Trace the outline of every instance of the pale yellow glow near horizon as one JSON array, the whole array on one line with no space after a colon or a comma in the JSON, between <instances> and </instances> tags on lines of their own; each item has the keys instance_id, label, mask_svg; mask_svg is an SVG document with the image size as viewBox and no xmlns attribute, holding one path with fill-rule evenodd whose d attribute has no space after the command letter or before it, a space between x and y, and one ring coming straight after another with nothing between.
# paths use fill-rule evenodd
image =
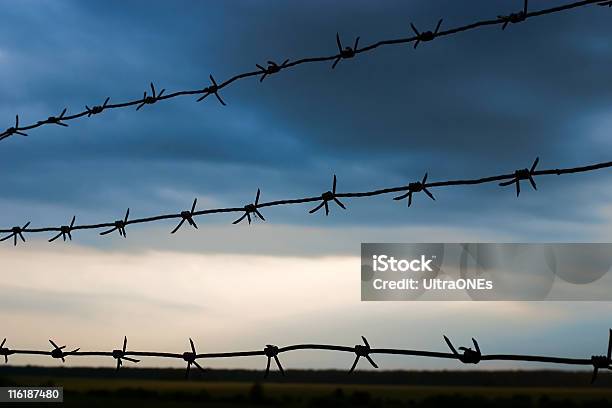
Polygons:
<instances>
[{"instance_id":1,"label":"pale yellow glow near horizon","mask_svg":"<svg viewBox=\"0 0 612 408\"><path fill-rule=\"evenodd\" d=\"M217 255L162 251L141 251L129 253L96 250L77 246L51 247L34 244L23 248L1 248L0 317L2 322L0 337L7 337L7 347L47 349L49 337L71 349L79 347L85 350L108 350L119 347L125 334L129 339L129 349L186 352L189 337L193 338L200 352L261 349L266 344L288 344L310 342L355 345L363 334L376 346L433 349L445 350L440 334L454 334L458 342L469 340L470 335L478 335L482 343L505 334L516 337L517 327L526 334L577 319L571 308L562 305L501 302L484 305L467 302L360 302L360 261L358 257L336 256L314 258L259 255ZM342 368L351 362L351 355L337 355L332 353L302 352L283 357L288 367L320 368L329 367ZM261 368L261 358L206 362L207 366ZM424 360L379 358L386 368L422 367ZM112 359L94 358L68 358L68 365L113 365ZM11 363L54 365L59 363L49 358L11 356ZM183 366L181 361L145 359L140 366ZM433 362L434 368L443 363Z\"/></svg>"}]
</instances>

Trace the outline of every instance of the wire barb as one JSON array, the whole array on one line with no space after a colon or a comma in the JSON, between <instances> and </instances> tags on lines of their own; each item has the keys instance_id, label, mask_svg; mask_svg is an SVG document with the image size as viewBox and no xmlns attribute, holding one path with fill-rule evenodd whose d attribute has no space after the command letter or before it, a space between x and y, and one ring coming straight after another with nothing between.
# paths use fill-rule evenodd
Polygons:
<instances>
[{"instance_id":1,"label":"wire barb","mask_svg":"<svg viewBox=\"0 0 612 408\"><path fill-rule=\"evenodd\" d=\"M189 378L190 368L192 364L196 366L198 368L203 372L205 372L204 368L202 368L196 360L197 359L197 355L195 347L193 340L189 338L191 349L191 351L184 352L182 355L183 360L187 362L185 378L187 379Z\"/></svg>"},{"instance_id":2,"label":"wire barb","mask_svg":"<svg viewBox=\"0 0 612 408\"><path fill-rule=\"evenodd\" d=\"M329 214L329 207L328 202L333 201L341 208L346 210L345 206L336 196L336 191L337 179L335 174L333 177L332 190L323 193L320 198L323 201L319 205L309 211L310 215L316 212L323 207L325 207L325 212L327 217Z\"/></svg>"},{"instance_id":3,"label":"wire barb","mask_svg":"<svg viewBox=\"0 0 612 408\"><path fill-rule=\"evenodd\" d=\"M612 328L609 331L609 339L608 344L607 355L601 355L599 356L595 355L591 357L591 362L593 366L593 373L591 381L592 385L596 379L599 369L603 369L612 370Z\"/></svg>"},{"instance_id":4,"label":"wire barb","mask_svg":"<svg viewBox=\"0 0 612 408\"><path fill-rule=\"evenodd\" d=\"M20 132L19 123L19 115L16 115L15 121L15 125L6 129L4 133L0 136L0 140L5 139L3 138L9 137L15 134L22 136L28 136L27 134L21 131Z\"/></svg>"},{"instance_id":5,"label":"wire barb","mask_svg":"<svg viewBox=\"0 0 612 408\"><path fill-rule=\"evenodd\" d=\"M438 34L440 28L443 21L441 18L438 22L434 31L429 31L419 32L417 28L415 27L413 23L410 23L411 28L416 33L417 39L413 47L415 50L421 42L428 42L434 40Z\"/></svg>"},{"instance_id":6,"label":"wire barb","mask_svg":"<svg viewBox=\"0 0 612 408\"><path fill-rule=\"evenodd\" d=\"M336 42L339 54L337 56L332 65L332 69L335 69L336 65L343 59L350 59L356 56L358 45L360 38L359 36L355 39L353 47L347 46L343 48L340 37L338 32L336 35Z\"/></svg>"},{"instance_id":7,"label":"wire barb","mask_svg":"<svg viewBox=\"0 0 612 408\"><path fill-rule=\"evenodd\" d=\"M365 345L358 345L360 344L354 346L355 359L348 373L352 373L355 369L360 358L364 358L370 363L372 367L377 368L379 367L373 360L370 356L371 348L367 340L363 335L361 337Z\"/></svg>"},{"instance_id":8,"label":"wire barb","mask_svg":"<svg viewBox=\"0 0 612 408\"><path fill-rule=\"evenodd\" d=\"M505 22L502 24L502 30L505 30L508 24L510 23L514 24L522 22L526 20L528 11L528 0L524 0L523 10L516 13L512 13L508 15L499 15L498 18Z\"/></svg>"},{"instance_id":9,"label":"wire barb","mask_svg":"<svg viewBox=\"0 0 612 408\"><path fill-rule=\"evenodd\" d=\"M0 355L4 356L5 364L9 363L8 362L8 356L14 353L8 348L5 348L4 346L6 342L6 340L8 339L4 338L0 345Z\"/></svg>"},{"instance_id":10,"label":"wire barb","mask_svg":"<svg viewBox=\"0 0 612 408\"><path fill-rule=\"evenodd\" d=\"M268 66L265 68L257 63L256 66L261 71L262 75L260 78L260 82L264 82L263 81L266 77L266 76L274 74L280 72L281 69L286 68L287 64L289 61L289 59L285 59L283 63L279 65L275 62L271 60L267 61Z\"/></svg>"},{"instance_id":11,"label":"wire barb","mask_svg":"<svg viewBox=\"0 0 612 408\"><path fill-rule=\"evenodd\" d=\"M213 84L203 89L204 95L197 99L197 103L202 101L208 96L212 94L214 94L218 101L224 106L226 106L226 104L219 94L218 92L220 87L219 86L212 75L208 75L212 83Z\"/></svg>"},{"instance_id":12,"label":"wire barb","mask_svg":"<svg viewBox=\"0 0 612 408\"><path fill-rule=\"evenodd\" d=\"M516 188L516 192L517 198L520 194L520 180L528 180L535 191L537 187L533 177L535 174L535 170L539 162L539 157L536 157L530 169L525 168L514 171L514 178L509 181L499 183L499 186L507 186L515 183Z\"/></svg>"},{"instance_id":13,"label":"wire barb","mask_svg":"<svg viewBox=\"0 0 612 408\"><path fill-rule=\"evenodd\" d=\"M56 235L50 239L49 238L48 242L52 242L59 238L61 235L62 237L64 242L66 241L66 237L68 237L71 242L72 239L71 232L74 226L76 216L73 216L73 217L69 225L62 225L60 228L60 232Z\"/></svg>"},{"instance_id":14,"label":"wire barb","mask_svg":"<svg viewBox=\"0 0 612 408\"><path fill-rule=\"evenodd\" d=\"M446 335L443 335L444 339L448 346L452 352L462 363L469 364L478 364L481 360L482 355L478 344L476 340L472 337L472 341L474 345L474 351L471 348L461 347L458 348L463 352L460 355Z\"/></svg>"},{"instance_id":15,"label":"wire barb","mask_svg":"<svg viewBox=\"0 0 612 408\"><path fill-rule=\"evenodd\" d=\"M100 235L106 235L116 230L119 232L119 235L125 238L127 237L125 227L126 227L130 211L129 207L126 212L125 216L123 220L115 220L114 225L111 229L101 232Z\"/></svg>"},{"instance_id":16,"label":"wire barb","mask_svg":"<svg viewBox=\"0 0 612 408\"><path fill-rule=\"evenodd\" d=\"M27 242L26 241L23 235L24 230L30 225L30 224L29 220L23 227L16 226L11 229L11 233L8 235L0 239L0 242L6 241L12 237L13 238L14 246L18 245L17 244L17 240L18 236L23 242Z\"/></svg>"},{"instance_id":17,"label":"wire barb","mask_svg":"<svg viewBox=\"0 0 612 408\"><path fill-rule=\"evenodd\" d=\"M127 338L128 337L124 336L123 346L122 349L116 349L112 351L112 357L117 360L116 370L117 372L122 365L122 359L136 363L140 362L140 360L128 357L125 356L126 352L127 342Z\"/></svg>"},{"instance_id":18,"label":"wire barb","mask_svg":"<svg viewBox=\"0 0 612 408\"><path fill-rule=\"evenodd\" d=\"M162 89L157 95L154 85L152 81L150 84L151 91L151 95L147 95L147 91L144 91L143 96L141 103L137 106L136 111L140 110L144 105L149 104L153 104L159 100L165 91L165 89Z\"/></svg>"},{"instance_id":19,"label":"wire barb","mask_svg":"<svg viewBox=\"0 0 612 408\"><path fill-rule=\"evenodd\" d=\"M85 105L86 110L87 114L87 117L98 114L102 112L105 110L110 99L110 97L107 97L104 102L103 105L99 105L93 106L91 109L89 106Z\"/></svg>"},{"instance_id":20,"label":"wire barb","mask_svg":"<svg viewBox=\"0 0 612 408\"><path fill-rule=\"evenodd\" d=\"M264 378L267 378L269 374L271 362L273 358L282 376L286 375L278 357L279 351L279 347L272 345L267 344L263 351L267 359L266 372L265 370Z\"/></svg>"},{"instance_id":21,"label":"wire barb","mask_svg":"<svg viewBox=\"0 0 612 408\"><path fill-rule=\"evenodd\" d=\"M77 348L71 351L67 352L63 351L66 347L65 345L60 347L52 340L48 340L54 348L51 352L51 357L57 359L61 359L63 363L64 361L65 363L65 357L80 350L80 348Z\"/></svg>"},{"instance_id":22,"label":"wire barb","mask_svg":"<svg viewBox=\"0 0 612 408\"><path fill-rule=\"evenodd\" d=\"M425 174L422 180L418 182L409 183L407 192L399 196L393 198L393 200L401 200L408 197L408 207L410 207L412 203L412 197L413 193L423 192L435 202L435 198L432 193L428 190L426 186L426 182L428 177L428 173Z\"/></svg>"},{"instance_id":23,"label":"wire barb","mask_svg":"<svg viewBox=\"0 0 612 408\"><path fill-rule=\"evenodd\" d=\"M252 213L254 216L254 218L258 218L265 222L265 219L258 209L260 194L260 189L258 189L256 194L256 198L254 203L248 204L243 207L244 213L241 217L234 221L232 224L238 224L246 217L250 225L252 221L251 216Z\"/></svg>"},{"instance_id":24,"label":"wire barb","mask_svg":"<svg viewBox=\"0 0 612 408\"><path fill-rule=\"evenodd\" d=\"M51 116L46 119L46 120L37 122L39 125L46 124L54 124L59 125L63 127L68 127L68 124L62 122L63 119L68 108L64 108L60 115L56 117L57 116Z\"/></svg>"},{"instance_id":25,"label":"wire barb","mask_svg":"<svg viewBox=\"0 0 612 408\"><path fill-rule=\"evenodd\" d=\"M171 232L171 234L173 234L177 232L181 227L185 221L187 221L189 225L193 226L195 229L199 229L197 225L193 219L194 214L197 203L197 198L194 199L194 200L190 211L181 211L180 215L182 219L181 220L178 224Z\"/></svg>"}]
</instances>

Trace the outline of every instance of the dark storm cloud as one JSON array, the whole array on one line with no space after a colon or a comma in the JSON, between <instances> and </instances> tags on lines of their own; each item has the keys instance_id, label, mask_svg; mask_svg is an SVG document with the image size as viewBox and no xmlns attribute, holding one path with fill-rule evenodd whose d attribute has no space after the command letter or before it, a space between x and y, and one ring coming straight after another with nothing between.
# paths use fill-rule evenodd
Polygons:
<instances>
[{"instance_id":1,"label":"dark storm cloud","mask_svg":"<svg viewBox=\"0 0 612 408\"><path fill-rule=\"evenodd\" d=\"M214 99L197 105L191 97L164 102L136 112L129 109L106 112L94 119L73 121L67 129L47 127L31 131L30 138L12 138L0 144L0 169L3 175L1 224L11 224L40 208L34 216L38 223L57 223L58 214L85 214L88 222L118 216L126 206L136 207L142 216L187 205L195 194L219 205L241 205L251 200L257 187L262 187L265 200L317 194L328 189L334 171L339 175L341 188L350 191L404 184L428 171L432 179L483 176L527 166L540 154L543 167L569 166L608 159L609 143L593 136L612 108L612 87L606 83L612 63L610 13L606 8L590 7L514 25L502 32L499 28L487 28L423 44L415 51L410 46L390 47L343 62L332 72L328 64L303 66L266 79L262 85L256 79L241 81L222 91L229 106L220 108ZM7 17L0 30L0 116L8 127L17 112L26 123L60 112L65 105L71 110L102 102L107 95L117 101L141 97L150 80L169 91L207 86L209 72L221 79L253 67L256 62L335 53L335 32L339 31L346 42L360 34L362 44L409 35L411 20L422 30L432 28L440 16L448 27L519 10L520 2L314 2L132 2L93 3L73 2L32 2L6 3ZM419 195L411 211L387 198L350 203L350 213L326 219L304 215L306 208L269 210L271 222L371 225L406 224L439 224L459 226L481 222L491 224L501 214L552 220L598 222L592 191L610 179L606 174L539 180L539 194L528 191L518 199L494 186L440 190L436 204ZM532 8L548 7L551 2L533 1Z\"/></svg>"}]
</instances>

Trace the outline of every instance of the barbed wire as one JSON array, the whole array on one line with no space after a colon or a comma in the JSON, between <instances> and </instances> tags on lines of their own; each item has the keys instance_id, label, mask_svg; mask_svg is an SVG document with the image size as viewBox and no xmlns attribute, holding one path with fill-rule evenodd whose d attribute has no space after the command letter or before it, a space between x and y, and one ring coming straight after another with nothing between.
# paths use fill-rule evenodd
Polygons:
<instances>
[{"instance_id":1,"label":"barbed wire","mask_svg":"<svg viewBox=\"0 0 612 408\"><path fill-rule=\"evenodd\" d=\"M9 234L0 238L0 242L6 241L12 238L15 247L19 240L26 242L24 233L41 233L50 232L57 233L48 240L52 243L61 236L65 242L68 238L72 242L72 233L77 230L104 229L99 235L106 235L116 231L123 237L127 237L126 227L129 225L154 222L163 220L180 219L179 223L170 233L175 234L186 222L193 227L198 228L193 217L205 215L227 213L243 213L233 224L238 224L246 219L250 225L253 218L266 221L260 210L264 208L285 205L294 205L315 202L320 203L308 212L312 215L324 207L326 216L330 213L329 203L334 203L345 211L347 207L339 200L343 198L364 198L393 193L403 193L393 200L402 200L406 198L408 207L412 206L412 198L415 193L424 192L431 200L436 200L430 189L442 187L475 185L496 182L501 186L515 185L517 198L521 191L521 181L528 181L534 190L538 190L534 177L549 175L563 175L587 172L608 168L612 168L612 161L603 162L579 167L536 170L540 158L536 158L530 168L519 169L509 173L473 179L460 179L441 181L427 182L428 173L420 181L412 182L406 185L361 192L337 192L337 176L333 175L332 188L320 195L302 198L278 200L267 202L259 202L261 192L258 188L254 202L240 207L233 207L196 210L197 197L193 202L190 210L184 210L179 213L158 215L139 219L129 219L130 211L129 207L122 219L111 222L92 224L75 225L76 216L72 217L70 224L54 227L29 228L31 222L27 222L21 226L15 226L9 229L0 229L0 234Z\"/></svg>"},{"instance_id":2,"label":"barbed wire","mask_svg":"<svg viewBox=\"0 0 612 408\"><path fill-rule=\"evenodd\" d=\"M225 102L220 96L219 91L240 80L252 77L258 77L261 83L266 78L288 69L305 64L332 62L331 68L334 69L342 60L351 59L362 53L370 52L383 46L400 45L414 43L415 50L421 42L430 42L437 38L453 35L463 32L487 26L501 25L504 31L509 24L517 24L531 18L557 13L593 4L597 4L601 6L612 6L612 1L590 0L576 2L531 12L528 11L528 0L524 0L523 7L521 11L505 15L500 15L495 19L483 20L461 26L440 31L443 19L440 19L434 31L419 31L412 22L410 25L415 34L411 37L383 40L358 48L359 36L351 46L343 46L339 34L336 35L337 54L324 56L302 58L293 61L286 59L280 64L268 59L266 67L256 63L257 70L240 73L218 83L212 75L208 75L212 83L204 88L178 91L164 94L166 89L156 92L154 84L150 82L151 94L144 91L142 98L124 102L114 103L109 103L111 98L107 97L102 105L85 106L85 110L67 116L67 108L64 108L59 116L50 116L46 119L27 125L20 125L20 116L16 115L15 124L0 134L0 141L13 135L28 136L25 132L45 125L57 125L68 128L67 122L81 118L90 118L108 110L135 106L137 111L147 105L182 96L199 96L197 103L213 94L221 104L225 106Z\"/></svg>"},{"instance_id":3,"label":"barbed wire","mask_svg":"<svg viewBox=\"0 0 612 408\"><path fill-rule=\"evenodd\" d=\"M375 368L380 368L371 355L399 355L458 360L464 364L478 364L484 361L510 361L535 362L579 366L593 366L591 385L596 380L599 370L612 370L612 329L609 329L608 346L606 355L594 355L589 358L575 358L535 355L509 354L482 354L480 346L476 339L472 338L474 349L470 347L455 347L447 336L442 336L451 352L443 352L422 350L387 348L372 348L365 336L360 337L364 343L352 346L324 344L298 344L281 347L269 344L260 350L207 353L197 353L193 340L189 337L190 349L182 353L127 350L127 337L124 337L122 348L109 351L80 351L80 347L69 351L65 351L66 345L58 346L53 340L49 340L52 350L37 350L11 349L5 346L7 340L5 337L0 346L0 356L4 356L5 364L9 361L8 357L14 355L29 355L47 356L64 361L69 356L88 356L111 357L117 361L115 370L119 370L125 360L135 363L141 362L136 357L152 357L176 359L181 359L186 362L186 368L185 377L188 378L192 364L205 373L205 369L196 360L261 356L265 356L267 360L264 377L268 377L273 359L280 373L285 376L285 370L280 362L279 355L288 352L300 350L320 350L338 352L353 353L355 357L348 373L352 373L362 358Z\"/></svg>"}]
</instances>

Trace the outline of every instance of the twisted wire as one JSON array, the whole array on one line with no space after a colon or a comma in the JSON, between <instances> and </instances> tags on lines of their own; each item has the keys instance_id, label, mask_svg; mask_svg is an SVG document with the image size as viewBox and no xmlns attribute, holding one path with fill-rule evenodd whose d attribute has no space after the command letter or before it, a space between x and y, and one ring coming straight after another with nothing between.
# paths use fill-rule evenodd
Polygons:
<instances>
[{"instance_id":1,"label":"twisted wire","mask_svg":"<svg viewBox=\"0 0 612 408\"><path fill-rule=\"evenodd\" d=\"M285 59L280 64L271 60L267 61L267 66L256 64L257 70L240 73L220 82L216 81L213 75L209 75L210 84L202 88L165 93L165 89L157 92L154 83L150 83L150 91L144 90L142 98L123 102L109 103L111 98L107 96L102 104L89 106L85 105L85 110L68 115L65 107L59 116L53 116L25 125L20 125L20 115L15 115L15 123L0 134L0 140L16 135L27 136L27 131L48 125L57 125L68 128L68 122L82 118L91 118L109 110L132 107L136 107L136 111L140 110L146 106L170 99L185 96L198 96L197 102L202 101L211 95L215 96L219 103L226 105L219 92L237 81L252 77L258 77L261 83L268 77L300 65L317 63L332 62L331 68L335 69L342 60L353 59L359 55L386 46L412 44L415 50L420 43L430 42L441 37L446 37L479 28L498 25L505 30L508 25L521 23L529 19L562 12L594 4L610 7L612 1L590 0L579 1L536 11L528 11L528 0L524 0L523 7L521 11L505 15L500 15L493 19L482 20L469 24L452 28L441 30L443 19L440 19L434 31L419 31L414 24L409 23L414 34L409 37L383 40L358 48L359 36L352 45L343 46L340 36L336 35L337 54L308 57L293 60Z\"/></svg>"},{"instance_id":2,"label":"twisted wire","mask_svg":"<svg viewBox=\"0 0 612 408\"><path fill-rule=\"evenodd\" d=\"M242 206L196 210L197 198L193 202L191 208L177 213L156 215L142 218L129 219L130 209L128 208L123 218L115 221L90 224L75 224L76 219L74 215L69 225L38 227L30 227L30 222L7 229L0 229L0 234L9 234L0 238L0 242L12 239L12 243L16 246L19 241L26 242L25 233L44 233L51 232L55 234L48 240L52 242L63 236L63 241L72 240L74 231L96 229L105 229L99 235L106 235L116 232L122 237L127 238L127 227L131 225L155 222L165 220L180 219L179 223L170 233L175 234L184 224L197 228L194 218L199 216L229 213L243 213L233 224L237 224L246 220L250 225L253 219L265 220L262 209L284 205L295 205L308 203L319 202L317 206L309 211L312 215L324 207L327 216L330 212L329 204L333 203L343 210L348 210L340 199L350 198L357 199L395 193L402 193L394 200L401 200L408 198L408 206L412 206L412 199L413 195L421 192L427 195L430 199L435 200L431 189L455 186L466 186L497 182L502 187L514 185L517 198L521 192L521 181L529 182L534 190L538 189L535 181L535 177L554 175L558 176L595 171L612 167L612 161L603 162L577 167L538 170L539 158L536 158L530 168L517 169L514 172L472 179L457 179L427 182L428 173L420 180L401 186L358 192L337 192L337 177L334 175L331 189L319 195L300 198L275 200L267 202L260 202L261 190L257 190L255 200L251 203Z\"/></svg>"},{"instance_id":3,"label":"twisted wire","mask_svg":"<svg viewBox=\"0 0 612 408\"><path fill-rule=\"evenodd\" d=\"M205 373L205 369L196 360L261 356L267 357L265 377L269 375L272 359L283 376L285 372L278 355L299 350L313 350L349 353L354 354L355 358L348 372L352 374L361 359L366 360L374 369L379 367L372 355L392 355L413 356L442 359L453 359L465 364L478 364L483 361L506 361L535 362L576 366L591 366L593 370L591 383L595 383L599 370L612 370L612 329L609 329L607 355L594 355L589 358L576 358L536 355L508 354L482 354L478 342L472 337L474 348L468 347L455 348L448 336L442 336L451 352L389 348L372 348L365 336L361 337L363 344L358 344L351 346L328 344L295 344L281 347L269 344L259 350L206 353L197 353L194 341L189 337L190 349L182 353L153 351L136 351L127 349L127 337L124 337L123 348L109 351L82 351L78 348L65 352L66 346L58 346L53 340L49 340L52 350L38 350L12 349L5 346L7 339L5 338L0 345L0 356L4 356L5 363L8 363L8 357L14 355L28 355L47 356L65 361L66 357L87 357L96 356L113 358L117 360L116 370L121 369L123 359L137 364L140 360L132 357L152 357L172 359L180 359L186 362L186 378L189 377L190 369L192 364Z\"/></svg>"}]
</instances>

